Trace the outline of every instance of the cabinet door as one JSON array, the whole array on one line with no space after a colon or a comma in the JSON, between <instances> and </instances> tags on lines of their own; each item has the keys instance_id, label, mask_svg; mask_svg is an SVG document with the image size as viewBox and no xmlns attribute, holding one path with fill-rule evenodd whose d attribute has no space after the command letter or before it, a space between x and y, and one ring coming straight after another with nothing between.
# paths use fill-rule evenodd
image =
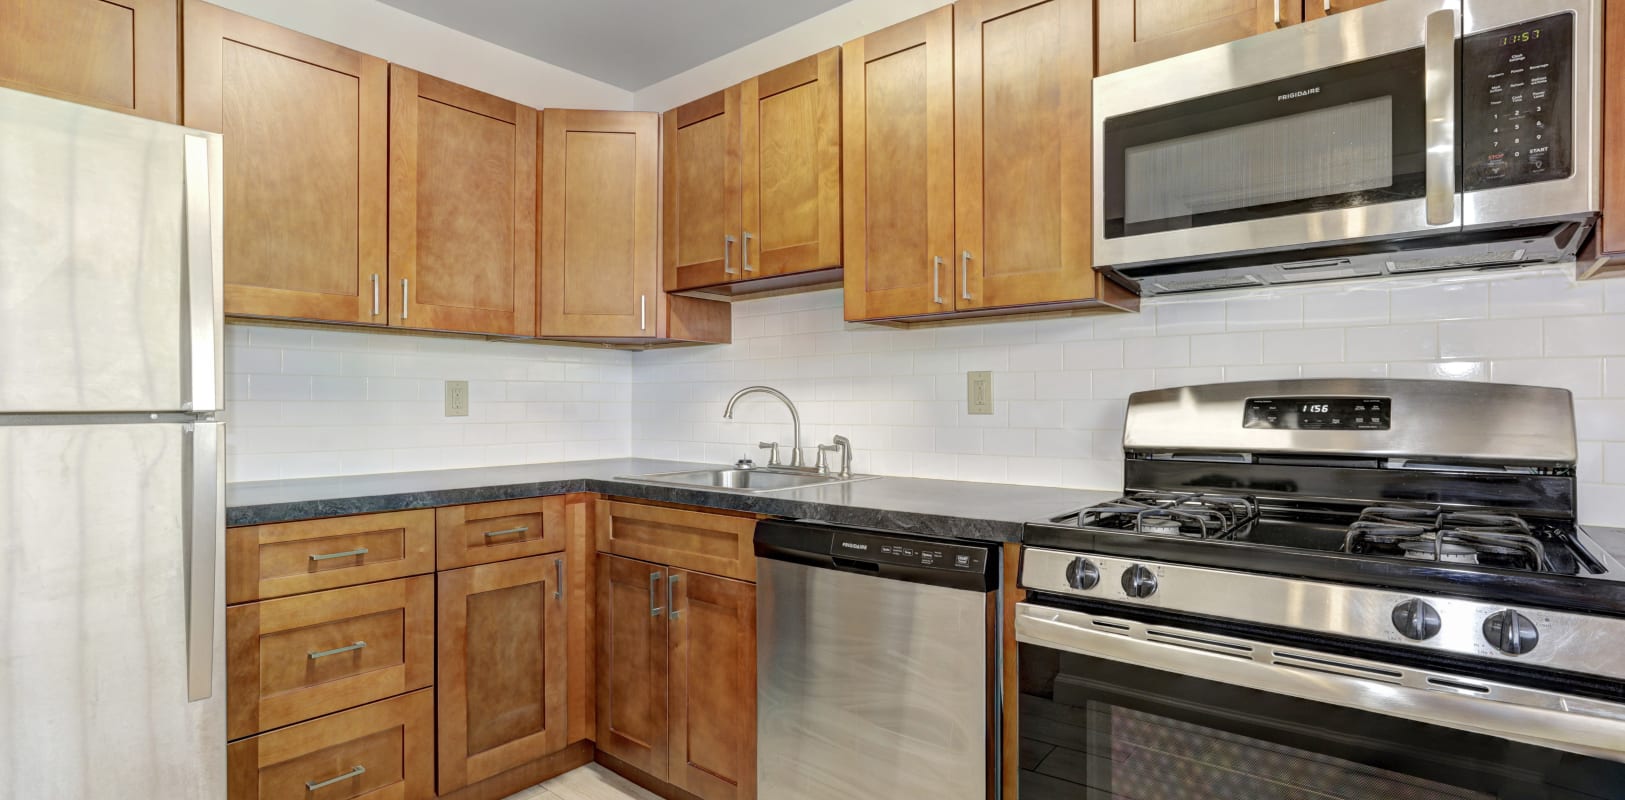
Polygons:
<instances>
[{"instance_id":1,"label":"cabinet door","mask_svg":"<svg viewBox=\"0 0 1625 800\"><path fill-rule=\"evenodd\" d=\"M436 795L434 787L434 689L425 689L228 744L228 800L339 800L345 798L368 798L372 800L432 800Z\"/></svg>"},{"instance_id":2,"label":"cabinet door","mask_svg":"<svg viewBox=\"0 0 1625 800\"><path fill-rule=\"evenodd\" d=\"M952 6L946 6L844 45L843 113L845 313L848 320L882 319L953 311L953 99Z\"/></svg>"},{"instance_id":3,"label":"cabinet door","mask_svg":"<svg viewBox=\"0 0 1625 800\"><path fill-rule=\"evenodd\" d=\"M1593 248L1601 255L1616 255L1625 253L1625 13L1611 13L1604 18L1603 79L1602 208L1603 214ZM1611 259L1598 266L1609 273L1619 269L1619 265Z\"/></svg>"},{"instance_id":4,"label":"cabinet door","mask_svg":"<svg viewBox=\"0 0 1625 800\"><path fill-rule=\"evenodd\" d=\"M187 0L185 34L185 124L225 134L224 304L227 314L383 324L387 225L387 62L195 0Z\"/></svg>"},{"instance_id":5,"label":"cabinet door","mask_svg":"<svg viewBox=\"0 0 1625 800\"><path fill-rule=\"evenodd\" d=\"M390 70L389 323L410 327L517 336L535 335L536 111L520 105L392 64Z\"/></svg>"},{"instance_id":6,"label":"cabinet door","mask_svg":"<svg viewBox=\"0 0 1625 800\"><path fill-rule=\"evenodd\" d=\"M562 589L564 553L446 571L438 576L438 718L439 792L444 794L563 749L566 743L565 625Z\"/></svg>"},{"instance_id":7,"label":"cabinet door","mask_svg":"<svg viewBox=\"0 0 1625 800\"><path fill-rule=\"evenodd\" d=\"M1305 21L1321 18L1353 9L1375 4L1381 0L1303 0L1303 16Z\"/></svg>"},{"instance_id":8,"label":"cabinet door","mask_svg":"<svg viewBox=\"0 0 1625 800\"><path fill-rule=\"evenodd\" d=\"M1301 21L1303 10L1300 0L1097 0L1097 76L1247 37Z\"/></svg>"},{"instance_id":9,"label":"cabinet door","mask_svg":"<svg viewBox=\"0 0 1625 800\"><path fill-rule=\"evenodd\" d=\"M598 559L596 748L664 781L668 776L667 663L667 627L665 619L666 570L651 564L601 553Z\"/></svg>"},{"instance_id":10,"label":"cabinet door","mask_svg":"<svg viewBox=\"0 0 1625 800\"><path fill-rule=\"evenodd\" d=\"M747 80L741 86L743 167L743 229L740 241L740 271L743 278L772 276L838 266L841 262L841 184L840 49L834 48Z\"/></svg>"},{"instance_id":11,"label":"cabinet door","mask_svg":"<svg viewBox=\"0 0 1625 800\"><path fill-rule=\"evenodd\" d=\"M663 307L659 296L658 225L658 154L659 116L653 113L549 109L543 112L541 307L541 336L634 337L658 337Z\"/></svg>"},{"instance_id":12,"label":"cabinet door","mask_svg":"<svg viewBox=\"0 0 1625 800\"><path fill-rule=\"evenodd\" d=\"M1091 258L1091 81L1089 73L1092 9L1089 0L962 0L955 7L955 187L957 240L955 309L961 310L1089 299L1095 295L1095 275Z\"/></svg>"},{"instance_id":13,"label":"cabinet door","mask_svg":"<svg viewBox=\"0 0 1625 800\"><path fill-rule=\"evenodd\" d=\"M553 496L444 507L435 510L438 541L437 568L442 571L559 551L566 547L566 534L562 517L565 497Z\"/></svg>"},{"instance_id":14,"label":"cabinet door","mask_svg":"<svg viewBox=\"0 0 1625 800\"><path fill-rule=\"evenodd\" d=\"M706 800L748 800L756 797L756 619L755 585L694 572L669 570L667 578L670 655L669 686L671 732L668 781Z\"/></svg>"},{"instance_id":15,"label":"cabinet door","mask_svg":"<svg viewBox=\"0 0 1625 800\"><path fill-rule=\"evenodd\" d=\"M0 0L0 86L41 94L172 123L179 119L179 89L177 56L178 0Z\"/></svg>"},{"instance_id":16,"label":"cabinet door","mask_svg":"<svg viewBox=\"0 0 1625 800\"><path fill-rule=\"evenodd\" d=\"M662 119L663 197L663 265L666 290L683 290L725 283L740 277L739 248L742 214L740 139L740 86L735 86L665 112Z\"/></svg>"}]
</instances>

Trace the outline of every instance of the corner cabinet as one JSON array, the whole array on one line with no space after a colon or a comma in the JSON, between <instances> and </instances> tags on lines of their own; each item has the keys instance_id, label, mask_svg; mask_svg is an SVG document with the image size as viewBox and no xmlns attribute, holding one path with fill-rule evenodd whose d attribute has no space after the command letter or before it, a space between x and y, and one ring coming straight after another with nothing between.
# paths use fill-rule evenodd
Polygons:
<instances>
[{"instance_id":1,"label":"corner cabinet","mask_svg":"<svg viewBox=\"0 0 1625 800\"><path fill-rule=\"evenodd\" d=\"M224 310L230 315L384 324L387 274L388 65L378 59L195 0L185 0L185 125L223 133L229 143L224 156L225 215L234 222L225 227Z\"/></svg>"},{"instance_id":2,"label":"corner cabinet","mask_svg":"<svg viewBox=\"0 0 1625 800\"><path fill-rule=\"evenodd\" d=\"M179 121L178 42L177 0L0 0L0 87L20 90L172 123Z\"/></svg>"}]
</instances>

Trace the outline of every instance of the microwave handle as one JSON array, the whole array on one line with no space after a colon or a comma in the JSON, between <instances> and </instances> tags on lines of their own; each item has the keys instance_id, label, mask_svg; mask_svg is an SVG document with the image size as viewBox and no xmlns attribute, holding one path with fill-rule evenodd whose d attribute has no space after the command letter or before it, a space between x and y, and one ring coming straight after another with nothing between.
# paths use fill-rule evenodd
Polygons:
<instances>
[{"instance_id":1,"label":"microwave handle","mask_svg":"<svg viewBox=\"0 0 1625 800\"><path fill-rule=\"evenodd\" d=\"M1455 50L1457 19L1455 9L1443 9L1431 13L1426 18L1424 48L1425 69L1424 78L1426 129L1425 154L1426 222L1431 225L1445 225L1453 222L1456 215L1456 89L1457 83Z\"/></svg>"}]
</instances>

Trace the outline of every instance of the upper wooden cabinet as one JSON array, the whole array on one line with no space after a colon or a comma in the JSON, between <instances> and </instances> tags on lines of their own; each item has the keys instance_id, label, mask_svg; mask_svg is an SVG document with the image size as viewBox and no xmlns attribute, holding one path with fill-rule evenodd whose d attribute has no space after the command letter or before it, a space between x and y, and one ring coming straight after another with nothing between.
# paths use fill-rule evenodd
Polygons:
<instances>
[{"instance_id":1,"label":"upper wooden cabinet","mask_svg":"<svg viewBox=\"0 0 1625 800\"><path fill-rule=\"evenodd\" d=\"M387 62L195 0L185 4L185 125L224 133L228 144L225 154L224 304L227 314L383 324L386 289L388 98Z\"/></svg>"},{"instance_id":2,"label":"upper wooden cabinet","mask_svg":"<svg viewBox=\"0 0 1625 800\"><path fill-rule=\"evenodd\" d=\"M177 0L0 0L0 85L172 123L179 121L178 28Z\"/></svg>"},{"instance_id":3,"label":"upper wooden cabinet","mask_svg":"<svg viewBox=\"0 0 1625 800\"><path fill-rule=\"evenodd\" d=\"M1382 0L1302 0L1303 19L1306 21L1320 18L1374 4Z\"/></svg>"},{"instance_id":4,"label":"upper wooden cabinet","mask_svg":"<svg viewBox=\"0 0 1625 800\"><path fill-rule=\"evenodd\" d=\"M536 111L530 108L391 64L389 116L389 323L400 326L515 336L534 336L536 331Z\"/></svg>"},{"instance_id":5,"label":"upper wooden cabinet","mask_svg":"<svg viewBox=\"0 0 1625 800\"><path fill-rule=\"evenodd\" d=\"M1602 215L1597 231L1583 256L1581 272L1583 277L1617 276L1625 272L1625 12L1606 15L1604 22L1603 71Z\"/></svg>"},{"instance_id":6,"label":"upper wooden cabinet","mask_svg":"<svg viewBox=\"0 0 1625 800\"><path fill-rule=\"evenodd\" d=\"M740 86L735 86L669 111L663 114L663 235L662 258L666 288L677 290L714 286L735 280L741 275L739 245L743 198L740 147Z\"/></svg>"},{"instance_id":7,"label":"upper wooden cabinet","mask_svg":"<svg viewBox=\"0 0 1625 800\"><path fill-rule=\"evenodd\" d=\"M1244 38L1301 21L1304 13L1303 0L1097 0L1096 11L1098 22L1096 74L1105 74ZM1318 6L1323 0L1306 0Z\"/></svg>"}]
</instances>

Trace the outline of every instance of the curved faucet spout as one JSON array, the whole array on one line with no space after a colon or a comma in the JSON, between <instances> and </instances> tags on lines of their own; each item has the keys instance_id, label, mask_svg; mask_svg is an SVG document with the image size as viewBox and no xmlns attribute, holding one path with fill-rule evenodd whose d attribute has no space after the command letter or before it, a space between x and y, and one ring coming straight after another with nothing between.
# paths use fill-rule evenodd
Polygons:
<instances>
[{"instance_id":1,"label":"curved faucet spout","mask_svg":"<svg viewBox=\"0 0 1625 800\"><path fill-rule=\"evenodd\" d=\"M767 394L780 400L788 410L792 418L793 432L791 466L805 466L801 451L799 413L792 401L783 392L768 386L756 385L743 388L734 394L727 403L723 417L732 420L736 403L743 397L755 393Z\"/></svg>"}]
</instances>

